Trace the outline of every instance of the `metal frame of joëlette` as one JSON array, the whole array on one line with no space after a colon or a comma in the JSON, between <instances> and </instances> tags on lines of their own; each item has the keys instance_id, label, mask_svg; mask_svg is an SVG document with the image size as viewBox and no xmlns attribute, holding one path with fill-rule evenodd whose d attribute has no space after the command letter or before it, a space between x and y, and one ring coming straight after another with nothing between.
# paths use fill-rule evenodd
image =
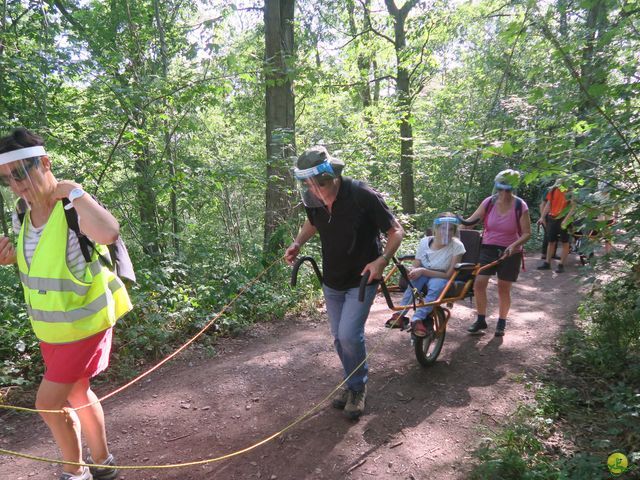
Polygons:
<instances>
[{"instance_id":1,"label":"metal frame of jo\u00eblette","mask_svg":"<svg viewBox=\"0 0 640 480\"><path fill-rule=\"evenodd\" d=\"M447 284L437 299L431 302L418 302L408 305L395 305L391 297L389 287L385 284L395 273L400 270L401 262L394 257L393 259L394 265L387 275L383 277L380 283L379 289L383 294L389 308L394 311L398 311L428 306L436 306L446 303L452 303L465 298L475 279L475 277L483 271L493 267L500 263L504 258L500 258L486 265L481 265L477 263L460 263L455 265L455 270L448 280ZM299 258L294 265L291 274L291 286L295 287L297 283L297 276L300 266L305 262L309 262L322 285L322 275L314 259L309 256L304 256ZM462 289L458 295L450 297L445 297L446 293L457 277L462 271L471 271L471 277L465 283ZM359 300L363 301L366 286L369 280L369 274L368 272L362 277L359 288ZM404 260L411 257L403 257ZM397 287L390 287L394 289Z\"/></svg>"}]
</instances>

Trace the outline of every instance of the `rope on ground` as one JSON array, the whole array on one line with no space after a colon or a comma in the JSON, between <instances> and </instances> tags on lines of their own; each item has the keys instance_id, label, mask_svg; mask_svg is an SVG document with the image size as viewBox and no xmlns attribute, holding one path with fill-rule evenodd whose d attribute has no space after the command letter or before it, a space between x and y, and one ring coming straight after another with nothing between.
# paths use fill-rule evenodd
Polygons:
<instances>
[{"instance_id":1,"label":"rope on ground","mask_svg":"<svg viewBox=\"0 0 640 480\"><path fill-rule=\"evenodd\" d=\"M326 396L315 405L279 431L245 448L217 457L202 460L171 464L159 465L117 465L118 470L154 470L169 469L203 465L213 463L235 457L251 451L265 444L282 435L312 415L326 402L342 388L358 369L362 367L384 342L389 334L394 329L389 329L374 346L361 362L354 369L351 373L347 376ZM104 465L89 464L72 462L26 454L0 448L0 453L3 454L27 459L47 463L61 464L77 466L104 467Z\"/></svg>"},{"instance_id":2,"label":"rope on ground","mask_svg":"<svg viewBox=\"0 0 640 480\"><path fill-rule=\"evenodd\" d=\"M199 332L184 344L157 364L114 391L100 398L93 402L74 408L67 407L62 409L55 409L51 410L43 409L38 409L0 404L0 409L4 409L34 413L50 413L67 414L71 411L77 411L101 402L123 391L147 376L175 357L189 346L205 333L238 299L273 267L284 258L279 257L269 265L253 279L242 288L231 301L226 304L218 314L213 317Z\"/></svg>"}]
</instances>

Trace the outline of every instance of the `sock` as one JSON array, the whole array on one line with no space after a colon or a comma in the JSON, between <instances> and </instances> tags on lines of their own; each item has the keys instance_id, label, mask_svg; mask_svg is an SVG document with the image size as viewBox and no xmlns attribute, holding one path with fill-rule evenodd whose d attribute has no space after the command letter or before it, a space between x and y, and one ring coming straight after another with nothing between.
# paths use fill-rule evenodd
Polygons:
<instances>
[{"instance_id":1,"label":"sock","mask_svg":"<svg viewBox=\"0 0 640 480\"><path fill-rule=\"evenodd\" d=\"M485 317L486 319L486 315L477 314L477 321L481 322L485 322L486 324Z\"/></svg>"},{"instance_id":2,"label":"sock","mask_svg":"<svg viewBox=\"0 0 640 480\"><path fill-rule=\"evenodd\" d=\"M502 323L506 324L507 319L501 318L500 319L499 317L498 322L502 322Z\"/></svg>"}]
</instances>

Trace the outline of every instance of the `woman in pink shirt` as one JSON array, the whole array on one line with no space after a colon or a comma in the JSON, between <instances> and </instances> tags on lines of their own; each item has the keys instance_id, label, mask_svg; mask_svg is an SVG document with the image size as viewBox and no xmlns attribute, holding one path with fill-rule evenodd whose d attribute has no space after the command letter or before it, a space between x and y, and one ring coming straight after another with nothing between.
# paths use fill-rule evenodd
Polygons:
<instances>
[{"instance_id":1,"label":"woman in pink shirt","mask_svg":"<svg viewBox=\"0 0 640 480\"><path fill-rule=\"evenodd\" d=\"M522 261L522 245L530 238L531 232L530 218L527 204L514 193L520 182L520 175L517 171L509 169L501 172L495 177L493 195L486 198L469 218L463 221L464 225L473 225L484 219L484 229L479 261L483 266L500 258L504 260L496 266L482 272L476 279L473 286L477 309L477 319L468 329L469 333L476 334L487 328L486 318L487 304L487 288L490 277L497 273L498 281L499 314L495 336L504 336L507 316L511 305L511 293L512 283L517 281Z\"/></svg>"}]
</instances>

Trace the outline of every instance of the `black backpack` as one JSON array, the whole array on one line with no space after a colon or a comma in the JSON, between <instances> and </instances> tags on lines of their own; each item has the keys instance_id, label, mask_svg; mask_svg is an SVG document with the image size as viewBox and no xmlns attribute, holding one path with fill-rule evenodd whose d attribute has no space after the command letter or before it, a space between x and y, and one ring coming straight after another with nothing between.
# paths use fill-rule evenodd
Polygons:
<instances>
[{"instance_id":1,"label":"black backpack","mask_svg":"<svg viewBox=\"0 0 640 480\"><path fill-rule=\"evenodd\" d=\"M64 209L66 219L69 229L73 231L76 235L84 258L87 263L91 262L92 251L96 251L101 262L104 265L117 275L122 280L131 283L136 283L136 278L134 269L125 244L119 235L114 243L107 245L111 260L100 253L96 248L95 243L83 234L79 229L78 216L76 211L73 207L69 209ZM16 206L16 212L21 226L28 208L24 199L20 198ZM66 198L62 200L64 208L71 203ZM93 195L94 200L98 201Z\"/></svg>"}]
</instances>

